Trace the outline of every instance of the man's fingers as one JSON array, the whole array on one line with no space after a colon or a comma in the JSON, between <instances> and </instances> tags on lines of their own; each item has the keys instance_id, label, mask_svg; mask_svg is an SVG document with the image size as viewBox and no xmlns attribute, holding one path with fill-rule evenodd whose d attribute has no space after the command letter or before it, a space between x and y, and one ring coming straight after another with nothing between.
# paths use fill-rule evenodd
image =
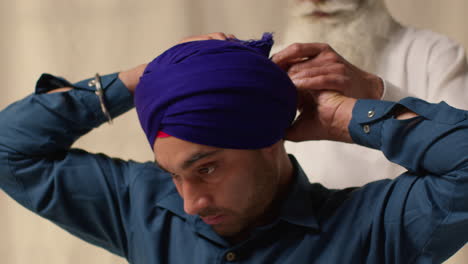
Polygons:
<instances>
[{"instance_id":1,"label":"man's fingers","mask_svg":"<svg viewBox=\"0 0 468 264\"><path fill-rule=\"evenodd\" d=\"M295 65L309 60L309 58L305 57L301 58L298 58L289 60L287 63L284 63L280 64L276 63L277 65L285 71L289 72L292 65ZM273 61L274 56L277 56L275 55L277 54L273 55L272 59Z\"/></svg>"},{"instance_id":2,"label":"man's fingers","mask_svg":"<svg viewBox=\"0 0 468 264\"><path fill-rule=\"evenodd\" d=\"M281 51L275 54L272 59L276 63L282 63L299 58L314 57L321 53L323 51L329 46L327 44L319 43L295 43L290 45Z\"/></svg>"},{"instance_id":3,"label":"man's fingers","mask_svg":"<svg viewBox=\"0 0 468 264\"><path fill-rule=\"evenodd\" d=\"M330 63L320 58L316 58L299 61L292 64L288 69L288 74L295 74L311 68L327 66Z\"/></svg>"},{"instance_id":4,"label":"man's fingers","mask_svg":"<svg viewBox=\"0 0 468 264\"><path fill-rule=\"evenodd\" d=\"M59 88L52 90L46 93L48 94L60 92L66 92L72 89L71 87L62 87L64 88Z\"/></svg>"},{"instance_id":5,"label":"man's fingers","mask_svg":"<svg viewBox=\"0 0 468 264\"><path fill-rule=\"evenodd\" d=\"M321 43L296 43L291 45L279 52L273 55L272 60L275 63L283 69L287 68L295 62L309 58L315 57L316 56L325 50L330 49L329 45Z\"/></svg>"},{"instance_id":6,"label":"man's fingers","mask_svg":"<svg viewBox=\"0 0 468 264\"><path fill-rule=\"evenodd\" d=\"M345 83L349 82L349 78L345 76L337 74L329 74L327 75L321 75L313 77L300 78L296 79L292 79L293 82L298 89L311 90L309 91L316 90L331 90L340 92L345 93L344 89L347 87Z\"/></svg>"},{"instance_id":7,"label":"man's fingers","mask_svg":"<svg viewBox=\"0 0 468 264\"><path fill-rule=\"evenodd\" d=\"M296 72L288 71L288 73L291 79L295 79L308 78L315 77L321 75L335 74L342 75L346 75L347 69L345 68L347 67L342 64L334 64L317 67L307 67L300 71Z\"/></svg>"},{"instance_id":8,"label":"man's fingers","mask_svg":"<svg viewBox=\"0 0 468 264\"><path fill-rule=\"evenodd\" d=\"M211 33L202 35L198 35L192 36L185 38L178 43L183 43L187 42L205 40L210 40L214 39L221 40L225 40L230 37L224 33L222 32L214 32L216 33Z\"/></svg>"},{"instance_id":9,"label":"man's fingers","mask_svg":"<svg viewBox=\"0 0 468 264\"><path fill-rule=\"evenodd\" d=\"M325 51L316 57L308 59L304 61L297 63L293 65L288 69L288 73L292 73L299 72L312 67L325 67L330 65L339 64L343 66L344 68L345 64L342 59L342 57L332 50L328 51Z\"/></svg>"},{"instance_id":10,"label":"man's fingers","mask_svg":"<svg viewBox=\"0 0 468 264\"><path fill-rule=\"evenodd\" d=\"M225 40L229 37L225 34L226 33L221 32L215 32L217 33L213 33L207 34L212 38L210 39Z\"/></svg>"}]
</instances>

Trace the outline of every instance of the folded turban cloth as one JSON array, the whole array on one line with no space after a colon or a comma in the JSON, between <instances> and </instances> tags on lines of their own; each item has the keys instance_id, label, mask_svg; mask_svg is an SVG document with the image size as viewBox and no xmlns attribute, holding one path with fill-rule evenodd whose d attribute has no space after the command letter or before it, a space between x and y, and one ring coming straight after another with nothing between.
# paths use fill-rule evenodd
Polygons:
<instances>
[{"instance_id":1,"label":"folded turban cloth","mask_svg":"<svg viewBox=\"0 0 468 264\"><path fill-rule=\"evenodd\" d=\"M261 40L243 41L235 39L225 40L209 40L189 42L174 46L152 61L145 70L136 89L134 100L140 123L152 147L160 131L180 139L195 143L223 148L246 149L258 149L272 145L284 137L286 129L291 125L296 113L296 88L285 72L267 58L273 43L272 34L265 34Z\"/></svg>"}]
</instances>

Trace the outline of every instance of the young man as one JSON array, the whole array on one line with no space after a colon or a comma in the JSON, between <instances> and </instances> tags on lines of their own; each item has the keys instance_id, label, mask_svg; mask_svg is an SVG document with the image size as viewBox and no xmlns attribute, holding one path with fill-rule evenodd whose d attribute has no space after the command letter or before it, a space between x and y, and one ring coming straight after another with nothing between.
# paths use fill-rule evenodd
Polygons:
<instances>
[{"instance_id":1,"label":"young man","mask_svg":"<svg viewBox=\"0 0 468 264\"><path fill-rule=\"evenodd\" d=\"M46 74L39 80L35 94L13 104L0 113L0 187L15 199L29 209L49 219L78 237L127 258L130 263L216 263L233 262L256 263L438 263L447 258L466 242L468 237L468 161L466 157L468 129L467 113L444 104L433 105L414 98L407 98L398 103L372 100L356 100L335 91L302 89L297 93L288 75L267 58L272 38L266 35L261 41L215 40L191 41L174 46L149 64L116 74L107 75L93 84L104 87L104 106L86 80L73 85L61 79ZM376 182L357 189L329 190L318 184L310 184L294 157L285 154L284 137L296 141L325 139L358 144L382 150L392 160L407 168L408 172L395 179ZM155 154L155 163L128 162L69 148L74 140L106 121L108 116L115 117L133 107L133 92L141 125ZM302 57L288 50L276 56L275 61L285 69ZM318 56L329 49L325 46L308 46L307 54ZM292 125L297 103L302 113Z\"/></svg>"},{"instance_id":2,"label":"young man","mask_svg":"<svg viewBox=\"0 0 468 264\"><path fill-rule=\"evenodd\" d=\"M385 0L287 0L289 4L288 24L284 32L281 46L297 43L323 42L328 44L351 63L361 69L381 77L385 88L380 90L365 86L356 88L361 92L353 92L357 98L379 99L397 101L408 96L414 96L434 103L445 101L452 106L468 110L468 67L465 48L447 37L428 30L417 29L399 24L391 15L385 5ZM380 152L359 146L340 144L333 142L312 142L314 143L288 144L286 149L296 156L311 179L322 183L331 188L340 188L362 185L371 181L395 177L405 170L402 166L388 162ZM309 76L296 76L309 80L307 85L319 88L326 86L340 86L340 82L330 83L320 82L319 78L336 74L344 78L353 78L354 72L351 67L341 70L325 63L319 63L326 71L311 66ZM336 158L342 160L344 166L334 166ZM344 179L340 176L345 173L349 176ZM345 91L354 87L344 87ZM320 159L319 163L313 162Z\"/></svg>"}]
</instances>

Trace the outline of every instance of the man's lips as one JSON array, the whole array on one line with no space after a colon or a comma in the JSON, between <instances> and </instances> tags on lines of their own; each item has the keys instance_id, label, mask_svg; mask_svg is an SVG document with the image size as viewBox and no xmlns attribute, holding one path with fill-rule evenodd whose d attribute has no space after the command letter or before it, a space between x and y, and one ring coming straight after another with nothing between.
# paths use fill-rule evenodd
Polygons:
<instances>
[{"instance_id":1,"label":"man's lips","mask_svg":"<svg viewBox=\"0 0 468 264\"><path fill-rule=\"evenodd\" d=\"M333 15L334 14L324 12L322 11L315 11L310 15L317 17L328 17Z\"/></svg>"},{"instance_id":2,"label":"man's lips","mask_svg":"<svg viewBox=\"0 0 468 264\"><path fill-rule=\"evenodd\" d=\"M339 15L346 11L345 10L327 11L318 10L314 10L309 13L305 13L304 16L309 16L313 17L322 18L334 17Z\"/></svg>"},{"instance_id":3,"label":"man's lips","mask_svg":"<svg viewBox=\"0 0 468 264\"><path fill-rule=\"evenodd\" d=\"M214 225L219 224L225 220L225 216L223 215L215 215L211 216L201 217L201 218L206 224L210 225Z\"/></svg>"}]
</instances>

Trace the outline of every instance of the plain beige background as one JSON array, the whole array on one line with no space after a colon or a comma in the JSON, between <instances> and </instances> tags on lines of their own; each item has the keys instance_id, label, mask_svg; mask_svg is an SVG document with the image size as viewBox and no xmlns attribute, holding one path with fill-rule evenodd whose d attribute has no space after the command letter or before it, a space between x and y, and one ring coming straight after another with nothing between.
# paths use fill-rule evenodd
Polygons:
<instances>
[{"instance_id":1,"label":"plain beige background","mask_svg":"<svg viewBox=\"0 0 468 264\"><path fill-rule=\"evenodd\" d=\"M43 71L66 77L74 82L98 72L103 74L121 70L148 61L183 37L189 35L219 31L237 34L239 38L255 38L265 31L281 32L284 21L285 0L165 0L98 0L20 0L10 1L2 0L0 4L0 76L1 84L0 109L32 92L36 81ZM126 261L76 239L45 220L41 219L19 206L0 191L0 264L49 264L84 263L89 264L126 263ZM446 34L468 47L467 13L468 0L389 0L388 4L391 11L398 20L407 25L429 28L435 31ZM75 146L124 158L144 161L152 159L151 152L138 125L135 112L131 112L118 119L113 126L105 125L81 139ZM454 257L446 263L468 263L468 249Z\"/></svg>"}]
</instances>

